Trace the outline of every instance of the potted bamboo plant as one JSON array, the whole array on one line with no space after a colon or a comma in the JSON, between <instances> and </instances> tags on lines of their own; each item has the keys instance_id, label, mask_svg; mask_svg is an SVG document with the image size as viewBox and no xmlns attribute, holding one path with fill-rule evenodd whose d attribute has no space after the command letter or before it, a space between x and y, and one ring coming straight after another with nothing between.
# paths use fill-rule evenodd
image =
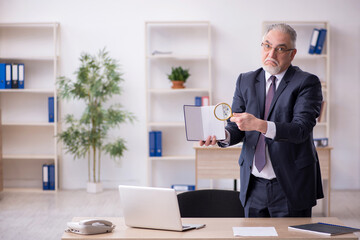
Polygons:
<instances>
[{"instance_id":1,"label":"potted bamboo plant","mask_svg":"<svg viewBox=\"0 0 360 240\"><path fill-rule=\"evenodd\" d=\"M103 49L96 55L91 55L87 53L81 54L79 69L75 72L76 76L75 81L63 76L58 79L59 96L66 100L79 100L84 102L86 106L81 116L78 120L71 114L66 115L65 120L66 129L57 136L64 144L66 151L74 155L74 158L87 159L88 163L88 175L87 192L102 192L102 187L100 175L101 157L103 153L110 155L114 160L119 161L126 149L125 141L122 137L112 141L108 139L108 132L113 128L118 128L120 124L126 121L132 122L135 118L133 114L123 109L120 104L107 104L111 97L121 94L120 82L125 81L121 78L122 74L119 70L119 65L116 60L110 58L107 51Z\"/></svg>"},{"instance_id":2,"label":"potted bamboo plant","mask_svg":"<svg viewBox=\"0 0 360 240\"><path fill-rule=\"evenodd\" d=\"M173 85L172 86L173 89L178 89L185 88L184 84L187 80L190 75L189 73L189 69L184 69L180 66L178 67L172 67L172 69L171 74L169 74L167 75L169 80L171 81Z\"/></svg>"}]
</instances>

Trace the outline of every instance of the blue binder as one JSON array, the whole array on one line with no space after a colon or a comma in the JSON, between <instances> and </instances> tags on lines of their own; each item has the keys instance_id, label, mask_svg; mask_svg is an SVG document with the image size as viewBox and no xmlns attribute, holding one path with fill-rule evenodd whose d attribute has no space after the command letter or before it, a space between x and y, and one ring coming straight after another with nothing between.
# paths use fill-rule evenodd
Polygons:
<instances>
[{"instance_id":1,"label":"blue binder","mask_svg":"<svg viewBox=\"0 0 360 240\"><path fill-rule=\"evenodd\" d=\"M48 97L48 110L49 118L49 122L54 122L54 97Z\"/></svg>"},{"instance_id":2,"label":"blue binder","mask_svg":"<svg viewBox=\"0 0 360 240\"><path fill-rule=\"evenodd\" d=\"M48 165L44 164L42 167L42 178L43 186L43 190L49 190L49 176Z\"/></svg>"},{"instance_id":3,"label":"blue binder","mask_svg":"<svg viewBox=\"0 0 360 240\"><path fill-rule=\"evenodd\" d=\"M324 44L326 36L326 34L327 30L325 29L321 29L319 33L319 35L315 50L316 55L317 54L321 54L323 49Z\"/></svg>"},{"instance_id":4,"label":"blue binder","mask_svg":"<svg viewBox=\"0 0 360 240\"><path fill-rule=\"evenodd\" d=\"M156 131L155 134L155 143L156 141L155 145L156 151L155 156L160 157L158 156L162 156L162 132L160 131Z\"/></svg>"},{"instance_id":5,"label":"blue binder","mask_svg":"<svg viewBox=\"0 0 360 240\"><path fill-rule=\"evenodd\" d=\"M11 64L5 64L6 66L6 83L5 88L7 89L11 89L12 87L12 68Z\"/></svg>"},{"instance_id":6,"label":"blue binder","mask_svg":"<svg viewBox=\"0 0 360 240\"><path fill-rule=\"evenodd\" d=\"M196 96L195 99L195 106L201 106L202 104L202 98L198 96Z\"/></svg>"},{"instance_id":7,"label":"blue binder","mask_svg":"<svg viewBox=\"0 0 360 240\"><path fill-rule=\"evenodd\" d=\"M0 63L0 89L5 89L6 83L6 64L4 63Z\"/></svg>"},{"instance_id":8,"label":"blue binder","mask_svg":"<svg viewBox=\"0 0 360 240\"><path fill-rule=\"evenodd\" d=\"M52 163L51 165L48 165L48 169L49 181L49 190L55 190L55 167Z\"/></svg>"},{"instance_id":9,"label":"blue binder","mask_svg":"<svg viewBox=\"0 0 360 240\"><path fill-rule=\"evenodd\" d=\"M316 28L314 28L313 31L310 42L309 53L310 54L314 54L315 52L316 47L319 35L320 30Z\"/></svg>"},{"instance_id":10,"label":"blue binder","mask_svg":"<svg viewBox=\"0 0 360 240\"><path fill-rule=\"evenodd\" d=\"M12 88L18 88L18 64L12 64Z\"/></svg>"},{"instance_id":11,"label":"blue binder","mask_svg":"<svg viewBox=\"0 0 360 240\"><path fill-rule=\"evenodd\" d=\"M149 134L149 156L152 157L156 156L156 145L155 147L156 141L156 133L154 131L150 131Z\"/></svg>"},{"instance_id":12,"label":"blue binder","mask_svg":"<svg viewBox=\"0 0 360 240\"><path fill-rule=\"evenodd\" d=\"M25 65L23 64L18 64L18 88L20 89L24 89L25 75Z\"/></svg>"}]
</instances>

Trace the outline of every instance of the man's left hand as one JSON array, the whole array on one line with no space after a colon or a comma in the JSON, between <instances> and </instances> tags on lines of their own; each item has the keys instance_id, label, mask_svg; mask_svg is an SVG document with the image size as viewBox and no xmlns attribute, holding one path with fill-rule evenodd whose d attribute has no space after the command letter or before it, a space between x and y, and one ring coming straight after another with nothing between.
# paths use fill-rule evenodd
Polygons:
<instances>
[{"instance_id":1,"label":"man's left hand","mask_svg":"<svg viewBox=\"0 0 360 240\"><path fill-rule=\"evenodd\" d=\"M256 118L255 116L249 113L243 112L245 113L233 113L233 117L230 118L230 121L236 123L238 127L241 131L258 131L262 133L266 133L267 129L267 125L266 121Z\"/></svg>"}]
</instances>

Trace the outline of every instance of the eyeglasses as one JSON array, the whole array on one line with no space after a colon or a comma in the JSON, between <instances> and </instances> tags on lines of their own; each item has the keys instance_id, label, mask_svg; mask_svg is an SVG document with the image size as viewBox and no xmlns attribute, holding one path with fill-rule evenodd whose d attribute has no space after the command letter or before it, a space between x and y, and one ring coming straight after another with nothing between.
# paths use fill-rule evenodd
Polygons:
<instances>
[{"instance_id":1,"label":"eyeglasses","mask_svg":"<svg viewBox=\"0 0 360 240\"><path fill-rule=\"evenodd\" d=\"M280 54L284 54L286 52L291 51L296 49L287 49L287 48L283 46L273 47L269 44L267 43L261 43L261 47L262 46L264 51L266 52L270 52L273 48L274 50L274 51Z\"/></svg>"}]
</instances>

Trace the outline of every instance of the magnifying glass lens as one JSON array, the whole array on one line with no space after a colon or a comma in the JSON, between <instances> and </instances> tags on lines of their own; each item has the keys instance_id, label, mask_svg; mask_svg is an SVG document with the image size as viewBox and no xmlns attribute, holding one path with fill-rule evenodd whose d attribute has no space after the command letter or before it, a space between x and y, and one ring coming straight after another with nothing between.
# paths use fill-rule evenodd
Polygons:
<instances>
[{"instance_id":1,"label":"magnifying glass lens","mask_svg":"<svg viewBox=\"0 0 360 240\"><path fill-rule=\"evenodd\" d=\"M214 110L215 117L220 120L224 121L231 117L232 115L232 111L229 105L225 103L221 103L217 105L216 106Z\"/></svg>"}]
</instances>

